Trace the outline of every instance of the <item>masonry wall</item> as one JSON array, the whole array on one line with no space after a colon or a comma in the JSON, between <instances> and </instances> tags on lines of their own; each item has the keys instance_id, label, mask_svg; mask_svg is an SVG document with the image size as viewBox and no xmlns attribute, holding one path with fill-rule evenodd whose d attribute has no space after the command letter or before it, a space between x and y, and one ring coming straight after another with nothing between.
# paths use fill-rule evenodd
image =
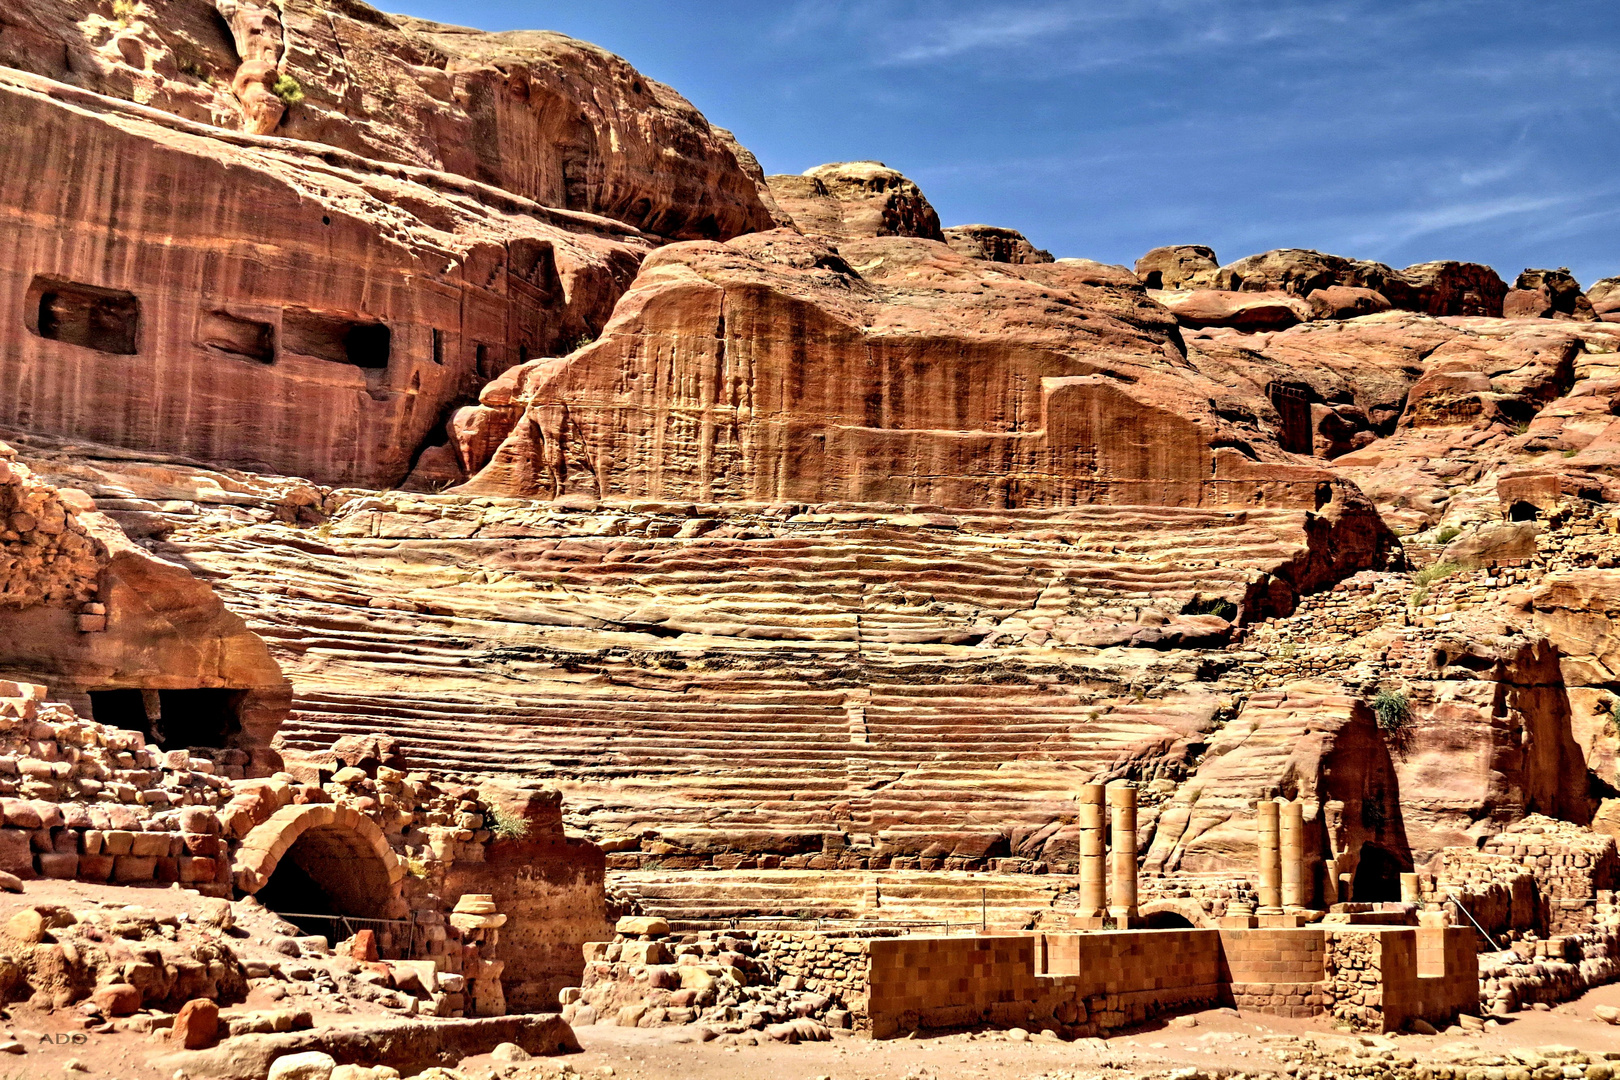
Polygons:
<instances>
[{"instance_id":1,"label":"masonry wall","mask_svg":"<svg viewBox=\"0 0 1620 1080\"><path fill-rule=\"evenodd\" d=\"M1076 1034L1095 1034L1146 1022L1157 1015L1231 1002L1251 1011L1303 1017L1327 1012L1359 1029L1396 1030L1416 1016L1441 1024L1477 1008L1478 972L1471 930L1461 928L1307 927L1298 929L1117 931L1075 935L908 938L870 941L868 1017L874 1037L889 1037L913 1030L984 1023L994 1026L1054 1025Z\"/></svg>"},{"instance_id":2,"label":"masonry wall","mask_svg":"<svg viewBox=\"0 0 1620 1080\"><path fill-rule=\"evenodd\" d=\"M1323 981L1326 975L1326 951L1323 935L1288 929L1223 929L1218 932L1223 959L1222 979L1228 984L1233 1002L1239 1009L1276 1015L1305 1017L1319 1014L1324 1008Z\"/></svg>"},{"instance_id":3,"label":"masonry wall","mask_svg":"<svg viewBox=\"0 0 1620 1080\"><path fill-rule=\"evenodd\" d=\"M614 930L607 920L603 852L591 843L563 839L559 820L556 834L521 840L498 840L490 844L481 861L457 861L446 874L447 895L490 894L498 911L509 917L501 933L501 956L505 964L502 981L510 1011L533 1012L557 1009L560 989L581 984L584 972L583 943L611 939Z\"/></svg>"}]
</instances>

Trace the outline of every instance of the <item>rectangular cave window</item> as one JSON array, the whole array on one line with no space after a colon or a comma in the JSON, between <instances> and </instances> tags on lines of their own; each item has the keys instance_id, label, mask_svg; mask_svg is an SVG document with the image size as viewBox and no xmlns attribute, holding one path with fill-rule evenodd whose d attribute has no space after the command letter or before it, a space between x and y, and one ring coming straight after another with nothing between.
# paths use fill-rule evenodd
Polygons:
<instances>
[{"instance_id":1,"label":"rectangular cave window","mask_svg":"<svg viewBox=\"0 0 1620 1080\"><path fill-rule=\"evenodd\" d=\"M136 689L110 689L88 692L91 703L92 718L98 723L123 730L136 731L150 739L153 734L146 707L143 691Z\"/></svg>"},{"instance_id":2,"label":"rectangular cave window","mask_svg":"<svg viewBox=\"0 0 1620 1080\"><path fill-rule=\"evenodd\" d=\"M88 285L45 275L34 277L27 294L26 325L36 336L115 355L136 355L141 303L133 293Z\"/></svg>"},{"instance_id":3,"label":"rectangular cave window","mask_svg":"<svg viewBox=\"0 0 1620 1080\"><path fill-rule=\"evenodd\" d=\"M1267 385L1267 395L1279 415L1281 426L1278 442L1285 451L1310 456L1314 451L1310 394L1305 388L1276 382Z\"/></svg>"},{"instance_id":4,"label":"rectangular cave window","mask_svg":"<svg viewBox=\"0 0 1620 1080\"><path fill-rule=\"evenodd\" d=\"M183 749L217 749L227 747L241 729L239 707L247 692L239 690L210 688L163 690L153 691L131 688L89 691L93 720L125 730L141 732L148 740L166 750Z\"/></svg>"},{"instance_id":5,"label":"rectangular cave window","mask_svg":"<svg viewBox=\"0 0 1620 1080\"><path fill-rule=\"evenodd\" d=\"M382 369L388 366L391 344L391 332L385 324L369 317L343 313L323 312L300 308L286 308L283 315L282 344L284 351L368 369Z\"/></svg>"},{"instance_id":6,"label":"rectangular cave window","mask_svg":"<svg viewBox=\"0 0 1620 1080\"><path fill-rule=\"evenodd\" d=\"M274 329L272 324L238 317L223 311L212 311L204 314L201 322L199 338L201 344L224 353L263 364L274 363Z\"/></svg>"},{"instance_id":7,"label":"rectangular cave window","mask_svg":"<svg viewBox=\"0 0 1620 1080\"><path fill-rule=\"evenodd\" d=\"M438 365L443 365L445 356L445 331L434 327L431 332L432 348L432 361Z\"/></svg>"}]
</instances>

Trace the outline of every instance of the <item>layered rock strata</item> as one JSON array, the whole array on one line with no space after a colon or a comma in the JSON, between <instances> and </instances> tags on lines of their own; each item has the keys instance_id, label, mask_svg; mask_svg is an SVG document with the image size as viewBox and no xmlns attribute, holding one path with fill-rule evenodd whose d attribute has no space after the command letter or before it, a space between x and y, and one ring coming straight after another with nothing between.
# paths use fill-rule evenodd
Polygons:
<instances>
[{"instance_id":1,"label":"layered rock strata","mask_svg":"<svg viewBox=\"0 0 1620 1080\"><path fill-rule=\"evenodd\" d=\"M223 128L277 134L384 162L455 174L547 206L604 215L652 233L679 238L725 238L772 225L759 172L740 165L730 134L714 127L679 94L596 46L549 32L488 33L387 14L358 1L286 0L272 7L250 0L203 0L166 0L159 13L141 2L110 18L97 0L21 0L0 13L0 64Z\"/></svg>"}]
</instances>

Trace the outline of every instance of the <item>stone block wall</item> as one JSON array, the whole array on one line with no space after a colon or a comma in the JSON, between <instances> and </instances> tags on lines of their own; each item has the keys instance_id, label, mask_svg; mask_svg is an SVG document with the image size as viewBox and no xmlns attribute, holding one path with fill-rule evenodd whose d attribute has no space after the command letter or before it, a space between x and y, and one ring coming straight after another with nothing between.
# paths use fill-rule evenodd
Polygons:
<instances>
[{"instance_id":1,"label":"stone block wall","mask_svg":"<svg viewBox=\"0 0 1620 1080\"><path fill-rule=\"evenodd\" d=\"M1223 929L1219 931L1223 957L1223 980L1229 983L1233 1003L1241 1010L1284 1016L1306 1017L1319 1014L1324 1008L1323 982L1326 972L1326 943L1323 936L1289 929Z\"/></svg>"},{"instance_id":2,"label":"stone block wall","mask_svg":"<svg viewBox=\"0 0 1620 1080\"><path fill-rule=\"evenodd\" d=\"M1463 1012L1473 1013L1478 1005L1479 975L1472 930L1456 927L1416 928L1384 927L1348 928L1325 930L1326 976L1323 986L1323 1006L1338 1021L1360 1030L1398 1030L1417 1017L1442 1027Z\"/></svg>"}]
</instances>

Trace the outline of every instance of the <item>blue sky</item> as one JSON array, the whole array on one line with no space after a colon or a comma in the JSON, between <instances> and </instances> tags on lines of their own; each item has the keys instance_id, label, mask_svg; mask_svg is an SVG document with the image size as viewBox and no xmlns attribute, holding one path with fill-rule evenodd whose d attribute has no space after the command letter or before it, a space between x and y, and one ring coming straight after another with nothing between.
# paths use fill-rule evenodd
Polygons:
<instances>
[{"instance_id":1,"label":"blue sky","mask_svg":"<svg viewBox=\"0 0 1620 1080\"><path fill-rule=\"evenodd\" d=\"M829 161L872 157L899 169L920 183L947 225L980 222L1016 227L1053 253L1128 264L1149 247L1172 242L1208 243L1224 262L1273 247L1309 247L1401 265L1442 257L1487 262L1510 280L1523 267L1571 266L1582 283L1620 273L1620 4L1613 0L978 0L700 0L479 1L380 0L388 10L488 29L549 28L597 43L682 92L715 123L731 128L771 172L796 172Z\"/></svg>"}]
</instances>

